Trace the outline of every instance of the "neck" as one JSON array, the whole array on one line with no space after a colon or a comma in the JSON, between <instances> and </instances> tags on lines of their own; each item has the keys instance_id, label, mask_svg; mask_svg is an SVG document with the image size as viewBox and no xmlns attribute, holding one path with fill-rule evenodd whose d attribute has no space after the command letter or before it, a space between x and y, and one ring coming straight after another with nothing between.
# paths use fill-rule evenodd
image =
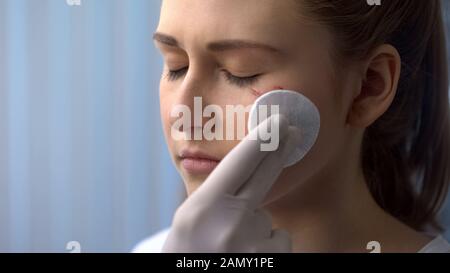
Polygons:
<instances>
[{"instance_id":1,"label":"neck","mask_svg":"<svg viewBox=\"0 0 450 273\"><path fill-rule=\"evenodd\" d=\"M415 252L430 239L420 235L388 214L377 205L369 191L360 165L338 160L331 165L338 166L322 172L317 176L306 181L286 195L266 205L265 209L271 212L274 228L283 228L291 234L294 252L370 252L366 248L369 241L378 241L383 247L383 252L388 251ZM405 241L411 243L404 246Z\"/></svg>"}]
</instances>

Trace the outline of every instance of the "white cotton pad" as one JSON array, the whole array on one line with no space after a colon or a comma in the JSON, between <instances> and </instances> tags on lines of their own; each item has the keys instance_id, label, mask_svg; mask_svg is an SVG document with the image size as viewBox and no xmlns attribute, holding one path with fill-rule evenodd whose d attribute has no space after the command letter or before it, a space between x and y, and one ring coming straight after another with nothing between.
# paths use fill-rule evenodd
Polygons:
<instances>
[{"instance_id":1,"label":"white cotton pad","mask_svg":"<svg viewBox=\"0 0 450 273\"><path fill-rule=\"evenodd\" d=\"M268 112L267 116L271 116L270 109L270 105L279 105L279 113L288 118L289 125L299 128L301 132L302 145L298 146L289 156L287 161L284 166L288 167L300 161L308 152L312 147L317 139L320 128L320 115L316 106L306 97L300 93L294 91L284 90L276 90L266 93L258 98L252 106L250 112L248 124L249 131L256 127L262 120L257 119L258 110L260 105L267 105Z\"/></svg>"}]
</instances>

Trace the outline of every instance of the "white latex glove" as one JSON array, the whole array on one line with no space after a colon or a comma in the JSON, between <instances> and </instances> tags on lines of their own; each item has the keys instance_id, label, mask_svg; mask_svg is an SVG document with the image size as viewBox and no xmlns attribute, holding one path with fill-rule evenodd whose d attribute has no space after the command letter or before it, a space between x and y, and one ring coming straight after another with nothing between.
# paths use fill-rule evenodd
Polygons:
<instances>
[{"instance_id":1,"label":"white latex glove","mask_svg":"<svg viewBox=\"0 0 450 273\"><path fill-rule=\"evenodd\" d=\"M280 115L273 115L263 122L246 136L221 162L202 184L176 211L170 232L162 250L164 252L182 252L186 253L197 252L249 252L253 253L266 252L292 252L291 242L289 234L283 230L272 230L272 221L269 213L259 208L262 202L283 169L283 165L293 147L300 144L298 128L289 127L287 119ZM275 122L279 124L280 140L278 150L271 152L261 151L260 146L262 141L254 135L259 132L266 132L269 122Z\"/></svg>"}]
</instances>

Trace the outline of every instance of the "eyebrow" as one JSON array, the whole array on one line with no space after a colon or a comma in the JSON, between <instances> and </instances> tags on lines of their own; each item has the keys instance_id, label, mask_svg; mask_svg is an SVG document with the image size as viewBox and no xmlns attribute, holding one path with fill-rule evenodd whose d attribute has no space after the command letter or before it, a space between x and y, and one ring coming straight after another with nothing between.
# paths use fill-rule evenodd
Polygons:
<instances>
[{"instance_id":1,"label":"eyebrow","mask_svg":"<svg viewBox=\"0 0 450 273\"><path fill-rule=\"evenodd\" d=\"M218 52L241 49L259 49L275 53L280 53L280 50L276 48L266 44L250 41L244 40L232 39L230 40L224 40L212 42L207 45L208 50ZM180 43L172 36L158 32L153 34L153 40L171 47L177 47L181 48Z\"/></svg>"}]
</instances>

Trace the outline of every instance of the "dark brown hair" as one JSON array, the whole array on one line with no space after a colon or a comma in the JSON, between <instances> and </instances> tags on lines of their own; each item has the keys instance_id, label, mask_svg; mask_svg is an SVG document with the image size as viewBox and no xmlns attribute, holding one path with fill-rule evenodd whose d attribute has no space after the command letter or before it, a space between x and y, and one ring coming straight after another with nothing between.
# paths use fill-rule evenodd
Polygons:
<instances>
[{"instance_id":1,"label":"dark brown hair","mask_svg":"<svg viewBox=\"0 0 450 273\"><path fill-rule=\"evenodd\" d=\"M371 51L382 44L390 44L398 50L402 60L401 73L396 96L388 111L365 131L362 148L362 164L365 177L372 195L378 204L385 210L403 222L417 230L423 230L428 227L440 228L436 216L444 201L448 191L450 176L450 128L448 86L448 74L445 35L440 0L399 0L381 1L381 6L369 6L365 0L295 0L300 3L303 13L328 27L334 35L337 54L341 60L360 60L368 56Z\"/></svg>"}]
</instances>

